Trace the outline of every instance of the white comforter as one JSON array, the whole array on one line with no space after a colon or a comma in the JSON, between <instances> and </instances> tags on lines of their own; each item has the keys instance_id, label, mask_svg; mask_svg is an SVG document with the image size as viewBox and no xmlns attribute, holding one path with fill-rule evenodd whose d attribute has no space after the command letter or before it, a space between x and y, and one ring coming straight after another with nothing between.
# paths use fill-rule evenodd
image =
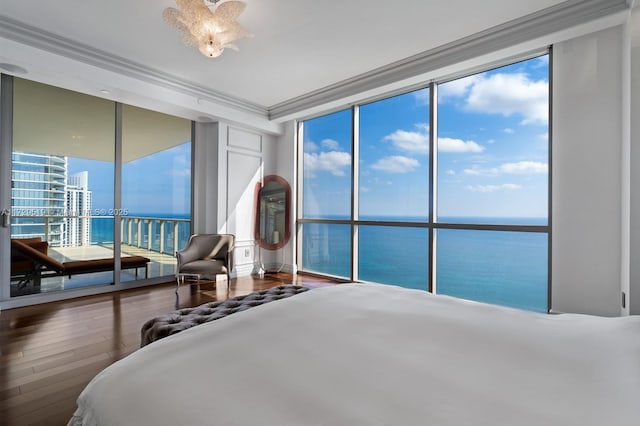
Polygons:
<instances>
[{"instance_id":1,"label":"white comforter","mask_svg":"<svg viewBox=\"0 0 640 426\"><path fill-rule=\"evenodd\" d=\"M182 425L337 426L410 425L539 426L543 425L608 426L640 425L640 317L605 318L577 315L544 315L503 308L384 285L352 284L315 289L286 299L266 304L190 329L147 346L102 371L79 396L78 409L70 424L140 426Z\"/></svg>"}]
</instances>

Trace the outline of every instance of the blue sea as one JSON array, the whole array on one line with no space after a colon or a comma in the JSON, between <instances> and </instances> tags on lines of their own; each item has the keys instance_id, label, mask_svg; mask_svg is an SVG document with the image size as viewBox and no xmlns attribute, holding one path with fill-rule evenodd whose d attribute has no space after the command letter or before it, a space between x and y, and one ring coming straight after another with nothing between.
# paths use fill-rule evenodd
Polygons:
<instances>
[{"instance_id":1,"label":"blue sea","mask_svg":"<svg viewBox=\"0 0 640 426\"><path fill-rule=\"evenodd\" d=\"M547 312L548 284L548 238L546 233L439 229L435 233L437 251L435 292L457 297L541 312ZM358 268L360 280L398 285L403 287L426 290L428 286L428 271L429 259L428 230L424 228L389 226L359 226L359 261ZM303 229L303 270L349 278L351 269L351 253L350 226L337 224L304 224ZM113 217L93 217L92 222L92 244L108 245L113 243ZM463 223L545 225L547 219L475 218L447 218L446 222ZM189 237L189 227L187 223L179 225L179 245L184 246ZM131 216L176 218L187 219L187 215L149 214ZM159 225L154 225L152 247L159 249ZM165 251L172 252L173 236L171 232L165 239ZM391 218L377 218L384 221Z\"/></svg>"},{"instance_id":2,"label":"blue sea","mask_svg":"<svg viewBox=\"0 0 640 426\"><path fill-rule=\"evenodd\" d=\"M547 312L548 276L548 237L546 233L470 230L439 229L435 233L437 251L435 292L441 294L541 312ZM360 280L391 284L409 288L426 290L428 286L429 251L428 230L424 228L389 226L360 226L358 239L359 261L358 268ZM337 224L305 224L303 228L303 269L344 277L350 277L351 259L350 226ZM447 222L462 223L546 225L546 219L470 218L447 218Z\"/></svg>"}]
</instances>

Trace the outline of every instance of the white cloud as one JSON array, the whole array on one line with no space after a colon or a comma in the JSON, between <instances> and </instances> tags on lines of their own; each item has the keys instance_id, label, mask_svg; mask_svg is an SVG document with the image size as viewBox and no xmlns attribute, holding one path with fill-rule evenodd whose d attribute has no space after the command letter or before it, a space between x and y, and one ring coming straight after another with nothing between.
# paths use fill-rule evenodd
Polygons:
<instances>
[{"instance_id":1,"label":"white cloud","mask_svg":"<svg viewBox=\"0 0 640 426\"><path fill-rule=\"evenodd\" d=\"M475 192L489 193L501 190L517 190L522 189L522 186L515 184L503 184L501 185L470 185L466 187L469 190Z\"/></svg>"},{"instance_id":2,"label":"white cloud","mask_svg":"<svg viewBox=\"0 0 640 426\"><path fill-rule=\"evenodd\" d=\"M474 141L464 141L460 139L448 138L438 138L438 152L459 153L469 152L474 153L479 153L483 152L485 148Z\"/></svg>"},{"instance_id":3,"label":"white cloud","mask_svg":"<svg viewBox=\"0 0 640 426\"><path fill-rule=\"evenodd\" d=\"M425 129L424 124L418 125L419 129L418 131L408 131L399 129L383 138L383 140L391 142L394 147L402 151L419 154L428 154L429 150L429 138L428 133Z\"/></svg>"},{"instance_id":4,"label":"white cloud","mask_svg":"<svg viewBox=\"0 0 640 426\"><path fill-rule=\"evenodd\" d=\"M363 193L365 193L370 192L371 188L363 186L360 187L360 192Z\"/></svg>"},{"instance_id":5,"label":"white cloud","mask_svg":"<svg viewBox=\"0 0 640 426\"><path fill-rule=\"evenodd\" d=\"M505 163L497 167L487 169L483 169L476 167L464 170L464 174L474 176L497 176L503 174L544 174L548 173L548 164L540 162L528 161L519 161L521 162L509 163Z\"/></svg>"},{"instance_id":6,"label":"white cloud","mask_svg":"<svg viewBox=\"0 0 640 426\"><path fill-rule=\"evenodd\" d=\"M339 150L340 146L338 142L332 139L325 139L321 141L322 148L330 150L335 151Z\"/></svg>"},{"instance_id":7,"label":"white cloud","mask_svg":"<svg viewBox=\"0 0 640 426\"><path fill-rule=\"evenodd\" d=\"M491 175L490 171L492 170L496 171L495 175L496 173L497 175L497 170L496 168L492 169L482 169L475 167L474 167L470 169L464 169L463 172L464 174L473 176L490 175Z\"/></svg>"},{"instance_id":8,"label":"white cloud","mask_svg":"<svg viewBox=\"0 0 640 426\"><path fill-rule=\"evenodd\" d=\"M454 170L450 169L446 171L446 174L449 175L454 175L457 173Z\"/></svg>"},{"instance_id":9,"label":"white cloud","mask_svg":"<svg viewBox=\"0 0 640 426\"><path fill-rule=\"evenodd\" d=\"M415 125L418 130L411 131L399 129L383 138L383 140L388 141L398 150L414 154L429 154L429 125L425 123L420 123ZM485 148L475 141L465 141L461 139L449 138L438 138L438 151L445 152L461 153L466 152L478 153L483 152Z\"/></svg>"},{"instance_id":10,"label":"white cloud","mask_svg":"<svg viewBox=\"0 0 640 426\"><path fill-rule=\"evenodd\" d=\"M345 169L349 168L351 164L351 156L348 152L332 151L328 152L314 153L304 153L304 171L305 177L311 178L316 176L316 172L328 172L335 176L345 176Z\"/></svg>"},{"instance_id":11,"label":"white cloud","mask_svg":"<svg viewBox=\"0 0 640 426\"><path fill-rule=\"evenodd\" d=\"M522 124L546 124L548 120L548 82L542 80L538 81L530 80L526 74L522 73L506 74L500 73L484 77L479 77L470 88L469 95L466 101L466 109L470 111L497 114L508 116L516 114L524 116Z\"/></svg>"},{"instance_id":12,"label":"white cloud","mask_svg":"<svg viewBox=\"0 0 640 426\"><path fill-rule=\"evenodd\" d=\"M399 129L383 138L386 141L390 141L395 148L408 153L419 154L429 154L429 126L425 123L416 124L418 131L408 131ZM457 153L464 153L468 152L477 153L483 152L485 148L474 141L464 141L460 139L450 138L438 138L438 149L440 152Z\"/></svg>"},{"instance_id":13,"label":"white cloud","mask_svg":"<svg viewBox=\"0 0 640 426\"><path fill-rule=\"evenodd\" d=\"M504 131L502 132L509 134L513 134L516 132L511 128L506 128L502 130Z\"/></svg>"},{"instance_id":14,"label":"white cloud","mask_svg":"<svg viewBox=\"0 0 640 426\"><path fill-rule=\"evenodd\" d=\"M174 177L187 177L191 175L191 171L190 168L185 168L183 169L170 169L166 171L165 172L165 176L166 175Z\"/></svg>"},{"instance_id":15,"label":"white cloud","mask_svg":"<svg viewBox=\"0 0 640 426\"><path fill-rule=\"evenodd\" d=\"M304 151L307 152L316 152L318 149L318 145L311 141L308 141L304 143Z\"/></svg>"},{"instance_id":16,"label":"white cloud","mask_svg":"<svg viewBox=\"0 0 640 426\"><path fill-rule=\"evenodd\" d=\"M402 156L389 156L381 159L371 166L371 168L380 171L388 173L394 173L398 174L405 173L409 173L420 167L420 163L416 159Z\"/></svg>"},{"instance_id":17,"label":"white cloud","mask_svg":"<svg viewBox=\"0 0 640 426\"><path fill-rule=\"evenodd\" d=\"M438 97L441 102L443 98L452 97L460 97L466 95L470 89L480 77L477 75L473 75L466 77L462 78L438 85Z\"/></svg>"},{"instance_id":18,"label":"white cloud","mask_svg":"<svg viewBox=\"0 0 640 426\"><path fill-rule=\"evenodd\" d=\"M548 164L540 162L528 161L519 161L521 162L510 163L506 163L500 166L500 170L504 173L513 174L544 174L548 173Z\"/></svg>"}]
</instances>

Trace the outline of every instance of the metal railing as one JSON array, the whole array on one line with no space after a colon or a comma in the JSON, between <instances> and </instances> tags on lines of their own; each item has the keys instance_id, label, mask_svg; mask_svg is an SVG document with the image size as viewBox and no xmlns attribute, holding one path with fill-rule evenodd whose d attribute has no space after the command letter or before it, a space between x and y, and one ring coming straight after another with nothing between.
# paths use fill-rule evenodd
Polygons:
<instances>
[{"instance_id":1,"label":"metal railing","mask_svg":"<svg viewBox=\"0 0 640 426\"><path fill-rule=\"evenodd\" d=\"M179 249L183 248L186 244L190 235L190 219L127 216L121 218L121 240L123 244L127 244L131 246L157 252L161 254L167 254L172 255Z\"/></svg>"},{"instance_id":2,"label":"metal railing","mask_svg":"<svg viewBox=\"0 0 640 426\"><path fill-rule=\"evenodd\" d=\"M12 238L21 238L40 237L54 247L70 247L90 244L105 245L113 244L113 216L53 215L11 215ZM122 216L120 226L121 243L134 247L173 256L176 250L184 248L190 236L190 219L180 218L147 217L135 216ZM72 230L83 233L81 237L75 237L70 234ZM98 226L99 221L108 221ZM75 226L71 226L72 221L76 221Z\"/></svg>"}]
</instances>

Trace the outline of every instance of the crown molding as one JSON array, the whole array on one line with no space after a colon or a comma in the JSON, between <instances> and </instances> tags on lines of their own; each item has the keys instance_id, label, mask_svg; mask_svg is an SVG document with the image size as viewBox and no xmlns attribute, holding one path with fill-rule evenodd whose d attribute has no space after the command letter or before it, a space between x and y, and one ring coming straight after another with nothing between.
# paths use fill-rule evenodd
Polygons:
<instances>
[{"instance_id":1,"label":"crown molding","mask_svg":"<svg viewBox=\"0 0 640 426\"><path fill-rule=\"evenodd\" d=\"M282 119L308 109L413 77L502 49L513 46L600 18L624 11L639 3L635 0L570 0L435 48L291 99L267 108L257 104L206 88L175 76L100 50L67 38L61 37L0 14L0 37L72 59L145 82L270 120Z\"/></svg>"},{"instance_id":2,"label":"crown molding","mask_svg":"<svg viewBox=\"0 0 640 426\"><path fill-rule=\"evenodd\" d=\"M491 28L362 74L357 76L272 106L268 109L270 120L289 117L299 112L360 93L394 83L486 54L523 43L556 32L629 9L628 0L570 0Z\"/></svg>"},{"instance_id":3,"label":"crown molding","mask_svg":"<svg viewBox=\"0 0 640 426\"><path fill-rule=\"evenodd\" d=\"M59 55L149 83L202 99L267 119L268 111L265 107L212 90L175 76L97 49L70 39L58 36L16 20L0 15L0 37Z\"/></svg>"}]
</instances>

